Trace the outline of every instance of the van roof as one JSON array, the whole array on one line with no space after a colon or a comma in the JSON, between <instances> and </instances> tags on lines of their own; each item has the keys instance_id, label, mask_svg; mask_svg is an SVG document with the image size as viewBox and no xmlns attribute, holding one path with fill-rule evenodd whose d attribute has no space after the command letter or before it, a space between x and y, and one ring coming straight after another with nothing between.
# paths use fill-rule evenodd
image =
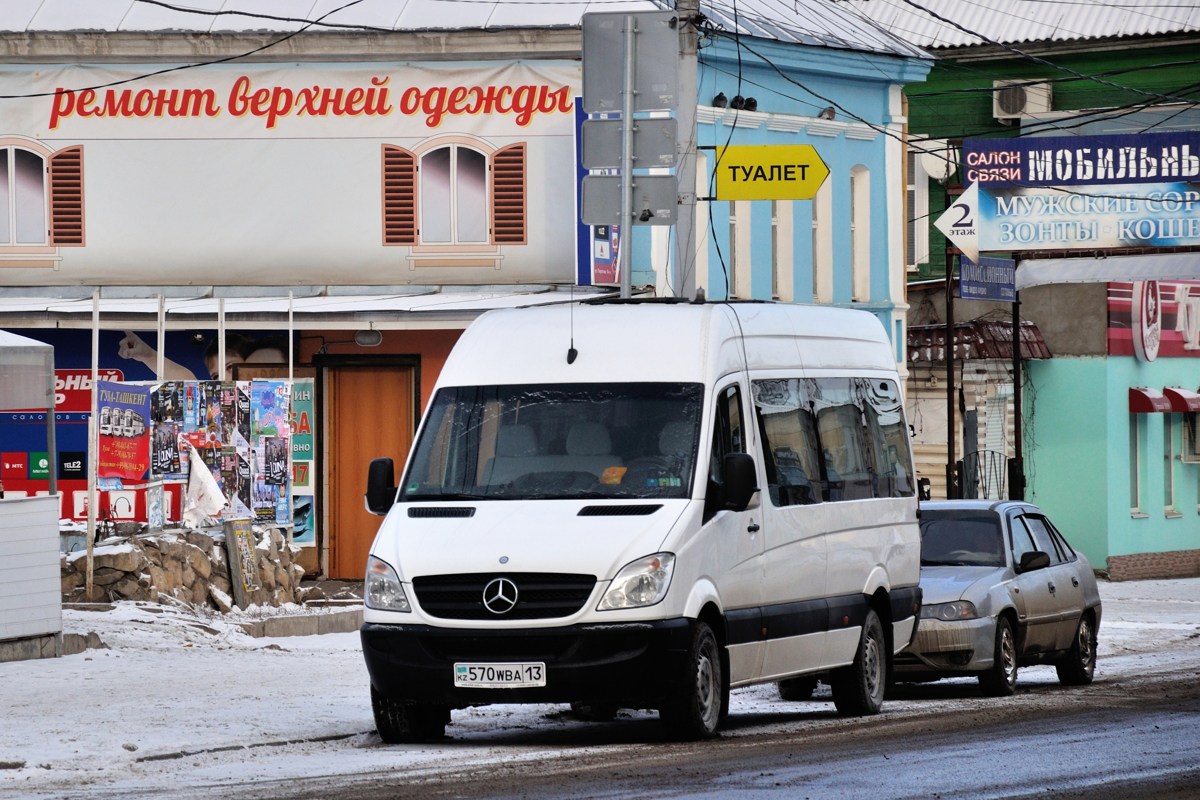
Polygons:
<instances>
[{"instance_id":1,"label":"van roof","mask_svg":"<svg viewBox=\"0 0 1200 800\"><path fill-rule=\"evenodd\" d=\"M723 375L744 369L767 370L795 368L895 374L895 353L878 318L865 311L779 303L733 302L626 301L570 304L489 311L477 318L460 338L439 377L438 386L531 383L643 382L652 381L709 383ZM572 363L568 363L568 351L577 351Z\"/></svg>"}]
</instances>

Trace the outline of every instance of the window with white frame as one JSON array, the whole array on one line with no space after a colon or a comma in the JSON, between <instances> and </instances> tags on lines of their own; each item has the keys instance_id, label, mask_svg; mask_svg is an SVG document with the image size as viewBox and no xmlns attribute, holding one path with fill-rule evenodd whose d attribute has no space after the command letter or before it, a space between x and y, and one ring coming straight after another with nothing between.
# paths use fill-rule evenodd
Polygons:
<instances>
[{"instance_id":1,"label":"window with white frame","mask_svg":"<svg viewBox=\"0 0 1200 800\"><path fill-rule=\"evenodd\" d=\"M773 267L772 278L772 298L788 302L794 302L793 224L794 202L789 200L772 201L772 263Z\"/></svg>"},{"instance_id":2,"label":"window with white frame","mask_svg":"<svg viewBox=\"0 0 1200 800\"><path fill-rule=\"evenodd\" d=\"M412 151L393 145L383 145L382 160L383 186L383 245L393 245L446 247L479 245L525 244L527 237L527 213L526 144L519 143L492 150L481 139L477 146L457 141L430 142L424 150Z\"/></svg>"},{"instance_id":3,"label":"window with white frame","mask_svg":"<svg viewBox=\"0 0 1200 800\"><path fill-rule=\"evenodd\" d=\"M929 262L929 187L930 177L922 167L917 149L909 149L907 154L906 261L906 267L909 272L917 272L919 264Z\"/></svg>"},{"instance_id":4,"label":"window with white frame","mask_svg":"<svg viewBox=\"0 0 1200 800\"><path fill-rule=\"evenodd\" d=\"M26 254L47 253L55 247L84 245L83 164L83 146L75 146L53 151L36 142L19 137L0 137L0 253L11 258Z\"/></svg>"},{"instance_id":5,"label":"window with white frame","mask_svg":"<svg viewBox=\"0 0 1200 800\"><path fill-rule=\"evenodd\" d=\"M1145 516L1141 509L1141 442L1143 438L1141 428L1144 424L1144 415L1133 413L1130 415L1129 440L1129 470L1130 504L1131 514L1136 517Z\"/></svg>"},{"instance_id":6,"label":"window with white frame","mask_svg":"<svg viewBox=\"0 0 1200 800\"><path fill-rule=\"evenodd\" d=\"M1182 438L1181 459L1184 463L1200 463L1200 412L1188 412L1181 415Z\"/></svg>"},{"instance_id":7,"label":"window with white frame","mask_svg":"<svg viewBox=\"0 0 1200 800\"><path fill-rule=\"evenodd\" d=\"M1164 418L1164 510L1167 517L1178 517L1179 513L1175 507L1175 479L1176 463L1174 443L1175 439L1175 427L1173 423L1174 414L1166 414Z\"/></svg>"},{"instance_id":8,"label":"window with white frame","mask_svg":"<svg viewBox=\"0 0 1200 800\"><path fill-rule=\"evenodd\" d=\"M811 204L812 218L813 300L817 303L833 303L833 281L832 180L831 175L818 190Z\"/></svg>"},{"instance_id":9,"label":"window with white frame","mask_svg":"<svg viewBox=\"0 0 1200 800\"><path fill-rule=\"evenodd\" d=\"M850 191L851 217L851 230L850 235L852 286L852 300L856 302L868 302L871 298L870 273L871 269L870 248L870 231L871 227L870 212L871 185L870 172L863 165L857 165L851 170Z\"/></svg>"}]
</instances>

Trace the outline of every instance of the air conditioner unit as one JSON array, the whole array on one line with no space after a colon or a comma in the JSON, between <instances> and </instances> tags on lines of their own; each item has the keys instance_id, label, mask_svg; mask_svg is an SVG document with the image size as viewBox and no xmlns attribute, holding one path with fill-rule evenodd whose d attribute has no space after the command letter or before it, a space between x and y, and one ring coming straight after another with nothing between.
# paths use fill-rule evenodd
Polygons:
<instances>
[{"instance_id":1,"label":"air conditioner unit","mask_svg":"<svg viewBox=\"0 0 1200 800\"><path fill-rule=\"evenodd\" d=\"M1050 112L1052 104L1052 84L1048 82L1033 82L1025 80L1001 80L993 82L993 117L1000 121L1010 121Z\"/></svg>"}]
</instances>

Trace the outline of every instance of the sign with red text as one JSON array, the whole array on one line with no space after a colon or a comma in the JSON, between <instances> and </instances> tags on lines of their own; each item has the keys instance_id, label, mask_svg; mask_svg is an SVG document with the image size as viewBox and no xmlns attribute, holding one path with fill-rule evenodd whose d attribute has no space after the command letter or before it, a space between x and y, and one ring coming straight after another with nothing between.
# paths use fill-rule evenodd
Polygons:
<instances>
[{"instance_id":1,"label":"sign with red text","mask_svg":"<svg viewBox=\"0 0 1200 800\"><path fill-rule=\"evenodd\" d=\"M145 70L107 65L54 64L0 70L0 137L13 137L31 154L21 191L9 198L31 230L6 251L5 282L17 285L281 285L280 265L286 265L287 285L526 284L571 281L575 265L561 254L575 251L575 105L582 79L579 61L536 62L254 64L237 62L147 75Z\"/></svg>"}]
</instances>

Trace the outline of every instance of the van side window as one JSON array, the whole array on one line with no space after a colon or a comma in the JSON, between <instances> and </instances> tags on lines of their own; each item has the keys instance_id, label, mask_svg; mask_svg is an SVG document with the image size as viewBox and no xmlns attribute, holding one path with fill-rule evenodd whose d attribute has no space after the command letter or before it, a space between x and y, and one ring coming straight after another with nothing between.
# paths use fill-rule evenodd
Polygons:
<instances>
[{"instance_id":1,"label":"van side window","mask_svg":"<svg viewBox=\"0 0 1200 800\"><path fill-rule=\"evenodd\" d=\"M792 378L753 381L752 392L763 443L769 497L775 506L804 505L822 502L824 498L819 476L821 459L815 417L810 408L804 380Z\"/></svg>"},{"instance_id":2,"label":"van side window","mask_svg":"<svg viewBox=\"0 0 1200 800\"><path fill-rule=\"evenodd\" d=\"M739 387L735 384L727 387L719 393L714 411L714 425L708 475L708 490L705 496L704 520L711 518L722 505L723 481L722 467L725 454L746 452L746 443Z\"/></svg>"},{"instance_id":3,"label":"van side window","mask_svg":"<svg viewBox=\"0 0 1200 800\"><path fill-rule=\"evenodd\" d=\"M859 378L784 379L755 380L752 386L755 409L764 444L769 497L776 506L886 497L910 497L915 493L910 446L898 385L892 380Z\"/></svg>"},{"instance_id":4,"label":"van side window","mask_svg":"<svg viewBox=\"0 0 1200 800\"><path fill-rule=\"evenodd\" d=\"M723 481L721 471L724 456L729 453L746 452L741 409L740 392L738 386L732 385L723 390L719 396L714 417L714 430L712 440L712 451L709 470L710 479L719 484Z\"/></svg>"}]
</instances>

